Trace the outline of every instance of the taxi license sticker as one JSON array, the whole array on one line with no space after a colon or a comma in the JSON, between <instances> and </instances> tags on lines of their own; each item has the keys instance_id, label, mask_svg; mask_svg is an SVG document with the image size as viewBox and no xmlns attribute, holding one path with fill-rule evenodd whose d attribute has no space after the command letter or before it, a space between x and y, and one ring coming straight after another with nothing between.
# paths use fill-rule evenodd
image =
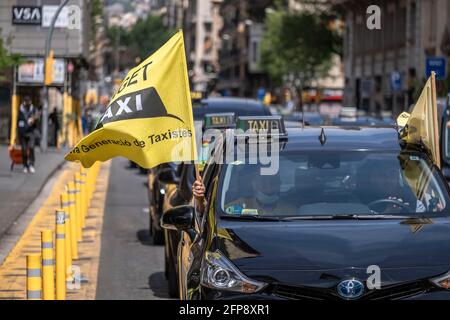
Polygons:
<instances>
[{"instance_id":1,"label":"taxi license sticker","mask_svg":"<svg viewBox=\"0 0 450 320\"><path fill-rule=\"evenodd\" d=\"M258 210L256 209L243 209L242 211L242 215L258 215Z\"/></svg>"},{"instance_id":2,"label":"taxi license sticker","mask_svg":"<svg viewBox=\"0 0 450 320\"><path fill-rule=\"evenodd\" d=\"M230 206L225 209L226 213L231 214L241 214L243 210L243 208L241 206L237 205L232 205Z\"/></svg>"}]
</instances>

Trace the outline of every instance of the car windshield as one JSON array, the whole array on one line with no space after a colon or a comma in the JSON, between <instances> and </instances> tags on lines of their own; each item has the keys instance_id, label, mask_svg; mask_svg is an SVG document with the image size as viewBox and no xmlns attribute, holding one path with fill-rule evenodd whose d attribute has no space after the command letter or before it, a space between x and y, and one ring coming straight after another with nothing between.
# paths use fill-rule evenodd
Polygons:
<instances>
[{"instance_id":1,"label":"car windshield","mask_svg":"<svg viewBox=\"0 0 450 320\"><path fill-rule=\"evenodd\" d=\"M419 154L413 153L354 151L349 152L337 151L330 152L326 151L281 151L279 158L279 169L276 175L261 175L261 165L238 162L226 165L226 169L222 171L220 198L219 205L224 215L304 216L371 215L424 215L428 213L435 214L444 211L449 202L448 192L434 168Z\"/></svg>"}]
</instances>

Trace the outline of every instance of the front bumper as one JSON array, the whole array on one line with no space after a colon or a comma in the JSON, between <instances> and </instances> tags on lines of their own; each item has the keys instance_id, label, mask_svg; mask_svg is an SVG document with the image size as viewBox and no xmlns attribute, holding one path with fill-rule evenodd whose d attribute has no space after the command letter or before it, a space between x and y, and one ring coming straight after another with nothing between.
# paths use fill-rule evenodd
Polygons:
<instances>
[{"instance_id":1,"label":"front bumper","mask_svg":"<svg viewBox=\"0 0 450 320\"><path fill-rule=\"evenodd\" d=\"M285 300L284 298L275 295L264 293L246 294L235 292L223 291L206 288L202 287L201 293L199 296L199 300Z\"/></svg>"},{"instance_id":2,"label":"front bumper","mask_svg":"<svg viewBox=\"0 0 450 320\"><path fill-rule=\"evenodd\" d=\"M292 299L301 300L322 300L343 301L347 301L334 295L330 295L327 297L326 291L320 298L316 297L307 297L307 296L295 298L274 293L272 290L265 290L261 292L253 294L245 294L234 292L223 291L206 288L202 288L200 294L196 297L192 297L202 300L294 300ZM437 289L420 292L415 294L402 297L396 296L395 298L391 298L387 295L382 297L378 296L376 300L450 300L450 291ZM363 296L358 300L373 300L368 297Z\"/></svg>"},{"instance_id":3,"label":"front bumper","mask_svg":"<svg viewBox=\"0 0 450 320\"><path fill-rule=\"evenodd\" d=\"M450 291L444 290L437 290L439 291L428 292L403 299L404 300L450 300Z\"/></svg>"}]
</instances>

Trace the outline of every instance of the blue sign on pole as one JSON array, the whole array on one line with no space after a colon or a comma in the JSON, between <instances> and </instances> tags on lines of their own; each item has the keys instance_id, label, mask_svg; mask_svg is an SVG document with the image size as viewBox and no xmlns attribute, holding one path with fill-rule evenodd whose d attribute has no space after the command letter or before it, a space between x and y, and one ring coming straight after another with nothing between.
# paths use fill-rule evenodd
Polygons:
<instances>
[{"instance_id":1,"label":"blue sign on pole","mask_svg":"<svg viewBox=\"0 0 450 320\"><path fill-rule=\"evenodd\" d=\"M262 101L264 100L264 95L265 97L266 92L265 88L261 87L257 90L257 100Z\"/></svg>"},{"instance_id":2,"label":"blue sign on pole","mask_svg":"<svg viewBox=\"0 0 450 320\"><path fill-rule=\"evenodd\" d=\"M397 71L393 71L392 73L391 71L390 82L392 91L400 91L402 88L402 78L401 74Z\"/></svg>"},{"instance_id":3,"label":"blue sign on pole","mask_svg":"<svg viewBox=\"0 0 450 320\"><path fill-rule=\"evenodd\" d=\"M443 57L427 57L426 60L426 76L427 80L431 75L432 70L436 73L436 79L440 80L444 80L446 77L446 59Z\"/></svg>"}]
</instances>

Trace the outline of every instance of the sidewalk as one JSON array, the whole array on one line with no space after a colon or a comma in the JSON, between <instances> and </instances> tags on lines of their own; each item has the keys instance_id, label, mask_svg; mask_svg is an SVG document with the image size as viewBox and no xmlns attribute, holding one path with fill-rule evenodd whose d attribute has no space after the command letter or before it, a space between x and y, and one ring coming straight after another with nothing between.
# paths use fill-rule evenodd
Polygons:
<instances>
[{"instance_id":1,"label":"sidewalk","mask_svg":"<svg viewBox=\"0 0 450 320\"><path fill-rule=\"evenodd\" d=\"M40 231L45 230L55 230L55 210L61 206L59 197L66 184L73 179L74 173L78 171L80 166L74 163L66 163L51 180L54 180L50 191L40 207L33 215L32 219L3 263L0 262L0 300L17 300L26 298L26 254L41 252ZM86 217L82 240L78 242L79 258L73 261L73 266L79 267L82 274L89 281L82 283L80 288L67 291L66 300L93 300L96 296L98 267L101 247L101 238L106 195L108 188L110 162L102 164L96 183L96 187Z\"/></svg>"},{"instance_id":2,"label":"sidewalk","mask_svg":"<svg viewBox=\"0 0 450 320\"><path fill-rule=\"evenodd\" d=\"M36 170L36 174L26 174L22 172L22 165L15 166L14 171L10 171L10 160L8 152L8 146L0 144L0 239L11 226L33 201L49 178L64 162L64 150L49 149L46 154L42 154L37 147L36 152L36 161L35 166Z\"/></svg>"}]
</instances>

